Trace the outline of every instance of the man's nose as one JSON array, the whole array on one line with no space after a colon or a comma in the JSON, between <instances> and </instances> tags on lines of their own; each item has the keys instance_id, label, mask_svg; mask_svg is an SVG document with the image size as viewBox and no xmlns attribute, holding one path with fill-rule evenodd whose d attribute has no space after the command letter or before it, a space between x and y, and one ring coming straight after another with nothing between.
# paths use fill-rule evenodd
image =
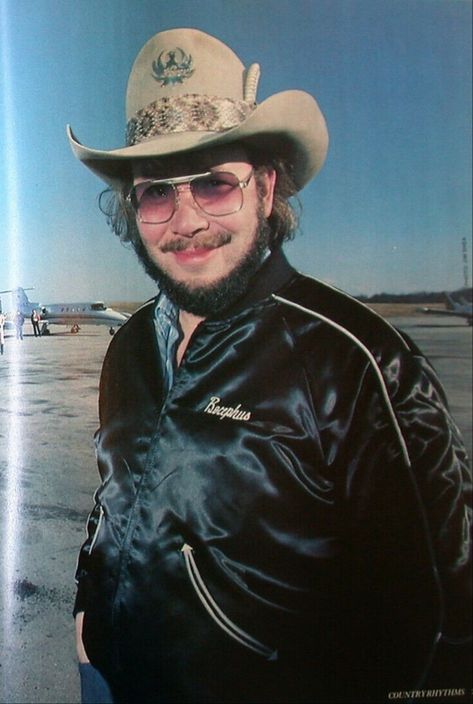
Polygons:
<instances>
[{"instance_id":1,"label":"man's nose","mask_svg":"<svg viewBox=\"0 0 473 704\"><path fill-rule=\"evenodd\" d=\"M209 223L206 215L195 201L189 184L184 183L176 186L176 201L175 212L171 221L171 228L174 234L190 238L196 235L200 231L208 229Z\"/></svg>"}]
</instances>

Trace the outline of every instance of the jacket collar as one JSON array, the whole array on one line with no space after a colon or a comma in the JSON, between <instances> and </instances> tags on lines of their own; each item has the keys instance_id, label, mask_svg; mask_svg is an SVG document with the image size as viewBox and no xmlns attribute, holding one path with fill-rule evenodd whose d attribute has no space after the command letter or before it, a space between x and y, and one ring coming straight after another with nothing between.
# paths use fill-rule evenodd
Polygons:
<instances>
[{"instance_id":1,"label":"jacket collar","mask_svg":"<svg viewBox=\"0 0 473 704\"><path fill-rule=\"evenodd\" d=\"M246 293L219 315L211 318L212 319L230 317L268 297L274 292L278 291L292 279L296 273L295 269L289 264L281 248L277 248L265 260L252 279Z\"/></svg>"}]
</instances>

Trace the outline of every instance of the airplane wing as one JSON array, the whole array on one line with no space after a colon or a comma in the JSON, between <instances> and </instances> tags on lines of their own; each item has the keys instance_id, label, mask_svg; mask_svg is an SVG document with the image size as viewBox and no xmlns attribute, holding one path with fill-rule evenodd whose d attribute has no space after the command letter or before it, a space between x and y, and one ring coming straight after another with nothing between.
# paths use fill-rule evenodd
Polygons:
<instances>
[{"instance_id":1,"label":"airplane wing","mask_svg":"<svg viewBox=\"0 0 473 704\"><path fill-rule=\"evenodd\" d=\"M464 318L471 326L472 322L472 313L468 311L457 310L443 309L432 308L426 307L422 307L418 309L421 313L437 315L442 316L453 316L459 318Z\"/></svg>"},{"instance_id":2,"label":"airplane wing","mask_svg":"<svg viewBox=\"0 0 473 704\"><path fill-rule=\"evenodd\" d=\"M419 311L427 314L444 315L451 316L453 315L456 316L462 315L453 310L436 308L422 307L418 309Z\"/></svg>"}]
</instances>

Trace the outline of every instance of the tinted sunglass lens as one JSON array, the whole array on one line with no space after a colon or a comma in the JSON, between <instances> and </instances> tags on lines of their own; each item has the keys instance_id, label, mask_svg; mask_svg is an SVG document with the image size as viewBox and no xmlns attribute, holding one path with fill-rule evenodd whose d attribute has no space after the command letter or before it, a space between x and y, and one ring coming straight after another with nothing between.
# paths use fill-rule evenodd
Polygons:
<instances>
[{"instance_id":1,"label":"tinted sunglass lens","mask_svg":"<svg viewBox=\"0 0 473 704\"><path fill-rule=\"evenodd\" d=\"M175 195L173 186L168 183L158 183L149 185L144 184L141 190L138 185L135 192L135 196L141 221L147 223L153 223L157 224L166 221L171 218L175 207Z\"/></svg>"},{"instance_id":2,"label":"tinted sunglass lens","mask_svg":"<svg viewBox=\"0 0 473 704\"><path fill-rule=\"evenodd\" d=\"M234 174L225 172L215 172L213 174L195 179L191 183L191 187L194 198L198 205L207 213L213 215L220 215L229 214L240 209L242 202L242 196L237 177Z\"/></svg>"}]
</instances>

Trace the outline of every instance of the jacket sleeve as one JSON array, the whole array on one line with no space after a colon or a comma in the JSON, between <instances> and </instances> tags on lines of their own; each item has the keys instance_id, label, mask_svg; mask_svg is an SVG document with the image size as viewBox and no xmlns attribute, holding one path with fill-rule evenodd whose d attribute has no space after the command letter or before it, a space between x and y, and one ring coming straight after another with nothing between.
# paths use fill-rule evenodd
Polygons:
<instances>
[{"instance_id":1,"label":"jacket sleeve","mask_svg":"<svg viewBox=\"0 0 473 704\"><path fill-rule=\"evenodd\" d=\"M73 612L74 618L78 612L85 611L87 600L86 596L87 584L87 575L92 568L91 561L91 556L103 518L103 509L98 497L105 480L99 464L98 471L102 481L94 495L94 504L86 523L86 532L87 536L80 549L75 576L77 590ZM113 339L105 356L101 372L99 390L99 414L100 428L95 432L94 439L96 457L99 442L100 432L107 410L108 399L116 396L114 389L118 384L113 378L111 371L111 358L113 349L119 336L118 333ZM112 389L113 393L108 390Z\"/></svg>"},{"instance_id":2,"label":"jacket sleeve","mask_svg":"<svg viewBox=\"0 0 473 704\"><path fill-rule=\"evenodd\" d=\"M458 428L452 417L444 391L432 366L409 339L411 351L401 361L393 399L395 413L405 440L410 462L410 469L424 515L440 591L442 614L442 628L430 677L431 684L442 687L461 684L458 679L471 671L468 663L471 650L471 558L472 552L471 513L472 483L468 457Z\"/></svg>"},{"instance_id":3,"label":"jacket sleeve","mask_svg":"<svg viewBox=\"0 0 473 704\"><path fill-rule=\"evenodd\" d=\"M88 572L88 564L95 540L99 530L103 514L103 510L99 502L95 501L94 507L88 517L86 527L87 537L81 548L79 555L75 576L77 589L73 612L74 618L77 613L85 610L86 596L86 582L85 578Z\"/></svg>"},{"instance_id":4,"label":"jacket sleeve","mask_svg":"<svg viewBox=\"0 0 473 704\"><path fill-rule=\"evenodd\" d=\"M126 462L118 462L114 465L100 460L100 449L102 428L111 426L117 412L126 408L130 417L134 417L134 424L126 423L132 438L117 430L113 435L113 450L120 456L120 446L129 446L133 438L139 438L143 422L153 423L153 417L140 415L141 408L146 408L142 401L151 386L144 387L137 384L135 380L129 385L129 359L135 359L142 367L157 368L153 345L154 329L151 307L147 307L131 318L116 334L110 344L105 357L100 378L99 397L99 416L100 426L94 437L98 467L101 483L94 495L94 506L87 520L87 537L80 550L76 573L77 593L73 614L86 609L89 575L95 575L102 567L94 548L102 523L106 525L108 516L107 507L104 496L110 486L111 474L120 486L121 498L126 505L133 497L134 486L128 474ZM140 327L144 327L148 336L146 340L149 344L141 344L142 338L130 324L134 321ZM126 476L126 481L120 480L122 470Z\"/></svg>"}]
</instances>

